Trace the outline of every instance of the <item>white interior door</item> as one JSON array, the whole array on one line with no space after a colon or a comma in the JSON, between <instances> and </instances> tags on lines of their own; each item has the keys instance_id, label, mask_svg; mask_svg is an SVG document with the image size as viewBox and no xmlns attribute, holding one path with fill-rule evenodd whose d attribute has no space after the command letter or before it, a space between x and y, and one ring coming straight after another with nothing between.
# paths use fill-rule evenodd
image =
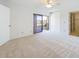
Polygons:
<instances>
[{"instance_id":1,"label":"white interior door","mask_svg":"<svg viewBox=\"0 0 79 59\"><path fill-rule=\"evenodd\" d=\"M50 27L51 32L60 32L60 12L54 12L51 14Z\"/></svg>"},{"instance_id":2,"label":"white interior door","mask_svg":"<svg viewBox=\"0 0 79 59\"><path fill-rule=\"evenodd\" d=\"M9 22L10 10L9 8L5 6L0 4L0 45L5 43L5 42L9 40Z\"/></svg>"}]
</instances>

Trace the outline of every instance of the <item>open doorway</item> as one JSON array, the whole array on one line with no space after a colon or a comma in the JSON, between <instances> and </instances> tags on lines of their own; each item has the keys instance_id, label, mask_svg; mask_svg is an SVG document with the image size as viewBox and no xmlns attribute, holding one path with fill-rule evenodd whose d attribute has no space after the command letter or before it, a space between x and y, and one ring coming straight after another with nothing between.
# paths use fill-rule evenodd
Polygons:
<instances>
[{"instance_id":1,"label":"open doorway","mask_svg":"<svg viewBox=\"0 0 79 59\"><path fill-rule=\"evenodd\" d=\"M71 12L70 15L70 34L72 35L79 36L79 12Z\"/></svg>"},{"instance_id":2,"label":"open doorway","mask_svg":"<svg viewBox=\"0 0 79 59\"><path fill-rule=\"evenodd\" d=\"M48 18L50 17L46 16L43 16L43 30L49 30L49 19Z\"/></svg>"},{"instance_id":3,"label":"open doorway","mask_svg":"<svg viewBox=\"0 0 79 59\"><path fill-rule=\"evenodd\" d=\"M38 14L33 14L34 19L33 22L33 28L34 34L42 32L45 30L49 30L49 17L44 15Z\"/></svg>"}]
</instances>

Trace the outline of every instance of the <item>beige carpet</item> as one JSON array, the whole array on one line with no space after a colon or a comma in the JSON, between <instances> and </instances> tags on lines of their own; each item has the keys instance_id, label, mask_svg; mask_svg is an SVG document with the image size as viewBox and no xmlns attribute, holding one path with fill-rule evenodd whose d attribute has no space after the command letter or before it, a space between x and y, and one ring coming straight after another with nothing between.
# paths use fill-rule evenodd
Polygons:
<instances>
[{"instance_id":1,"label":"beige carpet","mask_svg":"<svg viewBox=\"0 0 79 59\"><path fill-rule=\"evenodd\" d=\"M2 46L0 48L0 57L2 57L6 58L4 57L9 58L60 58L65 57L63 58L72 57L79 57L79 39L78 41L79 38L77 37L67 36L63 35L62 37L62 35L58 35L54 34L54 35L50 33L46 32L47 33L42 33L34 35L28 37L18 38L19 39L12 40L8 42Z\"/></svg>"}]
</instances>

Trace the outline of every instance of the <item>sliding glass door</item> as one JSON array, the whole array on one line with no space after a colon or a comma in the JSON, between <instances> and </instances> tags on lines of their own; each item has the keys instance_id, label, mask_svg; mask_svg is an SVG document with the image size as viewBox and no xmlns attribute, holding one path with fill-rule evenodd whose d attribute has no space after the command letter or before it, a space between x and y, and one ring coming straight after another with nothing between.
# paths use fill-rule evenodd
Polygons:
<instances>
[{"instance_id":1,"label":"sliding glass door","mask_svg":"<svg viewBox=\"0 0 79 59\"><path fill-rule=\"evenodd\" d=\"M43 31L43 16L39 14L34 14L34 23L33 21L34 25L34 33L39 33Z\"/></svg>"},{"instance_id":2,"label":"sliding glass door","mask_svg":"<svg viewBox=\"0 0 79 59\"><path fill-rule=\"evenodd\" d=\"M44 30L49 30L49 21L48 16L46 16L38 14L34 14L34 18L33 22L34 20L33 24L34 23L33 27L34 25L33 29L34 27L33 31L34 29L34 34L37 33L39 33L43 31Z\"/></svg>"}]
</instances>

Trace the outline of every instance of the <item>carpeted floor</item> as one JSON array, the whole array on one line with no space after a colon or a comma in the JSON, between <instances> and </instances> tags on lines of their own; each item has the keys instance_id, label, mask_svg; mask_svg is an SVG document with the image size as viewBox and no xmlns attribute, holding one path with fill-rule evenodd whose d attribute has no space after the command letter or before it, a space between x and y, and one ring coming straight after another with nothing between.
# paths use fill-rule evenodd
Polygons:
<instances>
[{"instance_id":1,"label":"carpeted floor","mask_svg":"<svg viewBox=\"0 0 79 59\"><path fill-rule=\"evenodd\" d=\"M41 33L34 35L26 37L15 39L8 42L0 47L0 57L9 58L64 58L62 57L67 58L73 57L71 58L75 57L79 57L79 37L69 36L64 35L60 34L62 35L58 34L54 34L47 32L45 33Z\"/></svg>"}]
</instances>

